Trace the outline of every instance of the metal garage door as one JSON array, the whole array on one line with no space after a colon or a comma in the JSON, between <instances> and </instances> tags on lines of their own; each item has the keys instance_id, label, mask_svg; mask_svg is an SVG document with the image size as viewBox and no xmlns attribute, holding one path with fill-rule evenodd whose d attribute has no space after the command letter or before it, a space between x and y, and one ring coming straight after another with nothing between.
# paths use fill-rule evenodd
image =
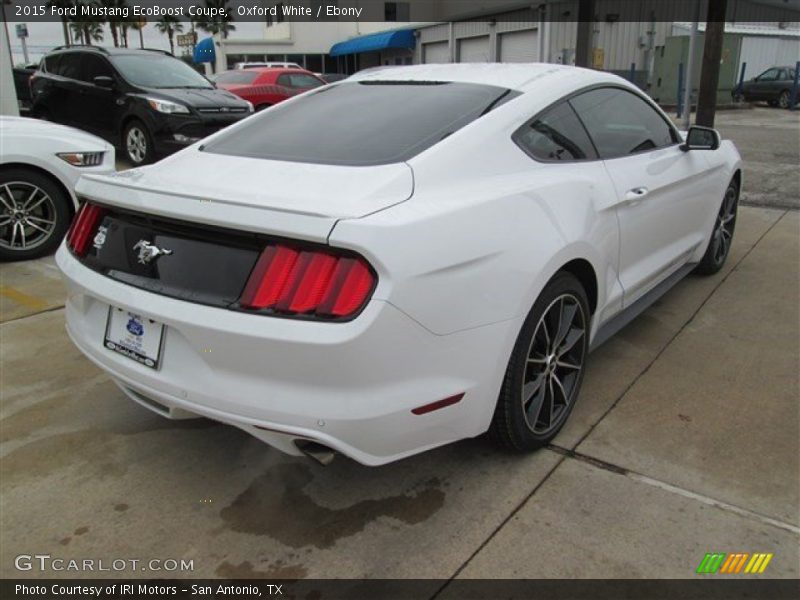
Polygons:
<instances>
[{"instance_id":1,"label":"metal garage door","mask_svg":"<svg viewBox=\"0 0 800 600\"><path fill-rule=\"evenodd\" d=\"M481 37L466 38L458 40L458 62L466 63L489 62L490 58L489 36L479 36Z\"/></svg>"},{"instance_id":2,"label":"metal garage door","mask_svg":"<svg viewBox=\"0 0 800 600\"><path fill-rule=\"evenodd\" d=\"M450 58L448 41L443 42L427 43L423 45L423 50L422 63L450 63Z\"/></svg>"},{"instance_id":3,"label":"metal garage door","mask_svg":"<svg viewBox=\"0 0 800 600\"><path fill-rule=\"evenodd\" d=\"M538 59L538 39L536 30L525 30L500 34L499 38L500 54L500 62L536 62Z\"/></svg>"}]
</instances>

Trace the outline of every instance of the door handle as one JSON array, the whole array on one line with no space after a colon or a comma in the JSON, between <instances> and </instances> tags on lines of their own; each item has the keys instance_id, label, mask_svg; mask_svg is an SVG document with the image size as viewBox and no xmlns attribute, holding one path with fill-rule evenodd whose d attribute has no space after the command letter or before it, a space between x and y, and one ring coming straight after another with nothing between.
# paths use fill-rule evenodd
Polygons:
<instances>
[{"instance_id":1,"label":"door handle","mask_svg":"<svg viewBox=\"0 0 800 600\"><path fill-rule=\"evenodd\" d=\"M625 195L624 200L629 203L634 203L640 201L648 195L649 191L646 187L637 187L628 191Z\"/></svg>"}]
</instances>

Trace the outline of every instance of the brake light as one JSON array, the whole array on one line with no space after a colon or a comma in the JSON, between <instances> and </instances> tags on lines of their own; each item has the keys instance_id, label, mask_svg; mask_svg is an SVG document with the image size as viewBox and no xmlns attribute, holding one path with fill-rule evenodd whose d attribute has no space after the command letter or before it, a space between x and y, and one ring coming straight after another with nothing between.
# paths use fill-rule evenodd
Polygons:
<instances>
[{"instance_id":1,"label":"brake light","mask_svg":"<svg viewBox=\"0 0 800 600\"><path fill-rule=\"evenodd\" d=\"M375 286L376 278L366 261L360 257L336 255L335 250L298 250L282 245L271 245L264 250L256 263L239 301L241 307L252 310L269 310L290 315L306 315L324 318L340 318L352 316L364 306Z\"/></svg>"},{"instance_id":2,"label":"brake light","mask_svg":"<svg viewBox=\"0 0 800 600\"><path fill-rule=\"evenodd\" d=\"M90 241L94 235L100 222L105 214L106 210L99 206L88 203L83 204L74 219L67 234L67 243L69 247L77 256L81 257L85 256L89 246Z\"/></svg>"}]
</instances>

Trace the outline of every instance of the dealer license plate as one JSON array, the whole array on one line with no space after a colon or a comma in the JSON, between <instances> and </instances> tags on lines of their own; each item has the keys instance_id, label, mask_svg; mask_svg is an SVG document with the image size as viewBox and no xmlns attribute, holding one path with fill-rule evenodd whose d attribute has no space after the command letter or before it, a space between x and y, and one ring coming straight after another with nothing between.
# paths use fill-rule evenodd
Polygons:
<instances>
[{"instance_id":1,"label":"dealer license plate","mask_svg":"<svg viewBox=\"0 0 800 600\"><path fill-rule=\"evenodd\" d=\"M160 365L161 350L165 328L163 324L134 313L112 306L109 310L104 342L106 347L150 368L158 369Z\"/></svg>"}]
</instances>

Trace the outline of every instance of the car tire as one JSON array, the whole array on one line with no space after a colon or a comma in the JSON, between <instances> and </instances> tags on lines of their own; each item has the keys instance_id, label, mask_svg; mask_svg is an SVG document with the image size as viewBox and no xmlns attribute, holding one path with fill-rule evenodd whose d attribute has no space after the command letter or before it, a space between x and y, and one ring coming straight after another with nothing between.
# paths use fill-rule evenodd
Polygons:
<instances>
[{"instance_id":1,"label":"car tire","mask_svg":"<svg viewBox=\"0 0 800 600\"><path fill-rule=\"evenodd\" d=\"M578 279L570 273L560 272L553 277L543 290L527 317L517 338L506 372L501 391L489 430L489 437L503 447L516 451L531 451L546 445L556 436L568 418L580 392L587 358L590 315L586 293Z\"/></svg>"},{"instance_id":2,"label":"car tire","mask_svg":"<svg viewBox=\"0 0 800 600\"><path fill-rule=\"evenodd\" d=\"M790 108L790 92L787 90L783 90L780 95L777 102L779 107L783 109L787 109Z\"/></svg>"},{"instance_id":3,"label":"car tire","mask_svg":"<svg viewBox=\"0 0 800 600\"><path fill-rule=\"evenodd\" d=\"M262 104L259 104L259 105L255 107L255 112L259 112L266 109L271 107L273 105L266 103Z\"/></svg>"},{"instance_id":4,"label":"car tire","mask_svg":"<svg viewBox=\"0 0 800 600\"><path fill-rule=\"evenodd\" d=\"M68 228L72 215L70 198L60 185L47 175L32 169L21 167L0 170L0 243L0 261L10 261L32 259L50 254L57 248Z\"/></svg>"},{"instance_id":5,"label":"car tire","mask_svg":"<svg viewBox=\"0 0 800 600\"><path fill-rule=\"evenodd\" d=\"M126 126L123 132L122 139L123 150L128 161L132 163L134 167L150 164L154 159L154 151L152 137L148 129L144 123L139 120L132 120Z\"/></svg>"},{"instance_id":6,"label":"car tire","mask_svg":"<svg viewBox=\"0 0 800 600\"><path fill-rule=\"evenodd\" d=\"M708 245L703 257L695 268L694 273L705 276L717 273L723 266L729 254L734 233L738 209L739 187L736 180L732 180L727 189L715 220L714 225Z\"/></svg>"}]
</instances>

